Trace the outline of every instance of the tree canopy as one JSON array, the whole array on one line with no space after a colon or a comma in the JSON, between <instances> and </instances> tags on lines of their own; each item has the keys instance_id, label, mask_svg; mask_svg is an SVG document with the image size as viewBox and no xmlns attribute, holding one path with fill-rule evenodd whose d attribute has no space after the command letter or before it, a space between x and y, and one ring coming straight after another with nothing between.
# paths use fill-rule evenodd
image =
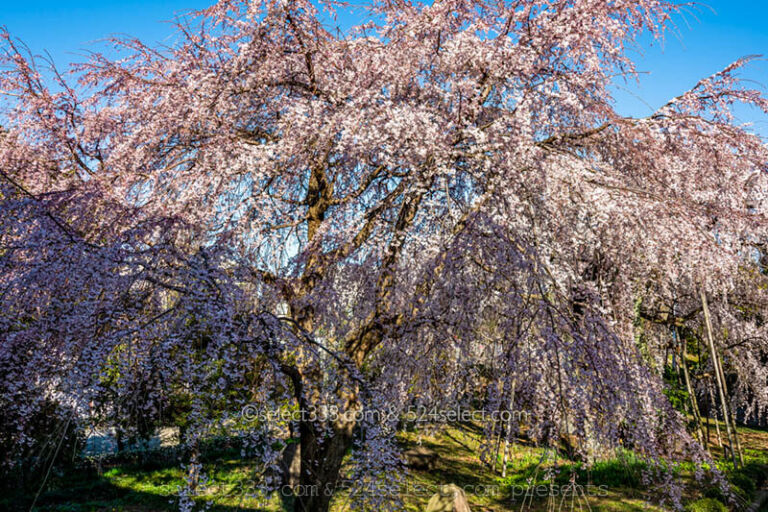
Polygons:
<instances>
[{"instance_id":1,"label":"tree canopy","mask_svg":"<svg viewBox=\"0 0 768 512\"><path fill-rule=\"evenodd\" d=\"M322 22L343 4L291 0L223 1L179 22L177 43L157 48L132 39L114 39L120 59L97 54L61 73L3 31L0 84L3 130L0 141L0 406L12 428L4 428L5 465L12 465L37 438L29 419L53 397L61 401L60 420L80 425L133 418L160 422L175 396L187 397L187 444L216 428L236 429L266 471L277 463L276 440L285 439L286 422L242 422L242 406L252 404L262 410L329 407L347 414L298 421L303 484L323 486L337 482L346 453L358 478L368 481L396 478L400 462L393 438L398 416L358 414L363 411L403 411L415 404L445 407L466 403L481 386L485 411L526 410L529 436L546 443L566 433L607 446L627 445L651 459L673 456L678 438L697 461L707 458L665 395L657 361L675 326L704 327L701 298L710 298L715 347L738 383L728 399L751 414L763 414L768 403L765 320L766 144L734 121L732 107L742 102L768 113L768 99L737 80L747 58L694 85L644 119L617 114L610 85L636 76L629 52L643 32L660 39L673 28L678 6L661 0L498 0L374 1L363 8L365 23L341 33ZM327 510L329 495L299 497L298 510ZM638 317L649 322L639 344Z\"/></svg>"}]
</instances>

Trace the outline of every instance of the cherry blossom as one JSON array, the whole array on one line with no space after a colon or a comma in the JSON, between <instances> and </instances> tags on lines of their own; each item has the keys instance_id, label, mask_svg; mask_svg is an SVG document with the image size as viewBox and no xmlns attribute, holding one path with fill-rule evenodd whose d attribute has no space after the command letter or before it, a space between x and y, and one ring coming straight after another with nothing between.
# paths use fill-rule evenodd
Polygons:
<instances>
[{"instance_id":1,"label":"cherry blossom","mask_svg":"<svg viewBox=\"0 0 768 512\"><path fill-rule=\"evenodd\" d=\"M525 410L527 436L551 444L564 434L581 440L579 452L627 446L650 460L672 457L708 458L664 395L658 364L676 314L703 329L699 295L710 297L717 349L739 384L728 392L732 405L760 416L768 407L765 327L766 145L733 119L732 107L741 102L768 112L768 100L737 80L747 58L696 84L646 118L622 117L615 109L610 87L618 75L633 80L636 71L628 53L642 32L661 38L672 26L678 7L660 0L518 0L464 0L373 2L364 23L343 33L324 25L327 12L345 8L339 3L222 0L209 9L178 21L178 41L169 47L152 47L134 39L114 39L120 59L98 54L59 73L3 31L0 82L4 131L0 137L0 404L13 429L4 463L12 466L37 439L28 420L50 400L58 400L61 419L81 426L112 421L134 432L166 422L174 403L184 398L187 446L223 429L243 436L245 451L260 461L266 492L289 428L301 445L301 484L325 489L340 482L343 458L351 449L350 472L360 482L396 482L401 471L395 436L398 416L354 414L363 411L404 411L415 404L449 408L480 398L486 411ZM242 422L245 404L263 409L330 407L349 414L296 422ZM299 496L296 510L327 511L331 495ZM381 496L363 495L359 506L398 508ZM645 356L636 340L639 314L648 319ZM487 452L502 429L496 422L486 422Z\"/></svg>"}]
</instances>

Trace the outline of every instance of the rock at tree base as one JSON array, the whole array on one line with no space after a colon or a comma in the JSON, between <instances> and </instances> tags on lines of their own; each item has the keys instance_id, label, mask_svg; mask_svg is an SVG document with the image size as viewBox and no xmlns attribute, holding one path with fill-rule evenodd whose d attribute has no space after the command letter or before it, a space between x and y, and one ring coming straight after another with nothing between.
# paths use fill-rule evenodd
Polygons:
<instances>
[{"instance_id":1,"label":"rock at tree base","mask_svg":"<svg viewBox=\"0 0 768 512\"><path fill-rule=\"evenodd\" d=\"M426 512L471 512L468 503L464 490L454 484L448 484L441 487L439 492L433 495L427 505Z\"/></svg>"},{"instance_id":2,"label":"rock at tree base","mask_svg":"<svg viewBox=\"0 0 768 512\"><path fill-rule=\"evenodd\" d=\"M403 453L408 467L420 470L430 470L434 469L436 461L438 457L435 452L423 446L421 446L408 450Z\"/></svg>"}]
</instances>

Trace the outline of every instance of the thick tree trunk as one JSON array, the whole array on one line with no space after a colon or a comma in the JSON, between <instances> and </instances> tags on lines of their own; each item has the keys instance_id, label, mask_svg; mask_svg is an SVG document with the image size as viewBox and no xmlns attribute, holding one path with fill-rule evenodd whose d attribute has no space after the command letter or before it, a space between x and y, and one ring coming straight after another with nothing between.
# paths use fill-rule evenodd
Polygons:
<instances>
[{"instance_id":1,"label":"thick tree trunk","mask_svg":"<svg viewBox=\"0 0 768 512\"><path fill-rule=\"evenodd\" d=\"M296 498L294 504L294 512L328 512L331 500L339 483L340 471L344 456L352 445L354 422L350 421L344 421L336 423L331 432L326 433L318 432L310 422L302 422L300 427L301 437L301 471L300 484L296 490Z\"/></svg>"}]
</instances>

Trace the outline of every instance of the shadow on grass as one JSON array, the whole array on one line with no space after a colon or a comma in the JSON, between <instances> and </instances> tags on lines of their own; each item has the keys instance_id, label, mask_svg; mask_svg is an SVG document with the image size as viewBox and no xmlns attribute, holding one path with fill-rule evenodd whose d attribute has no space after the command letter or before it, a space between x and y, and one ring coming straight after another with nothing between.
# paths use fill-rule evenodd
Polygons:
<instances>
[{"instance_id":1,"label":"shadow on grass","mask_svg":"<svg viewBox=\"0 0 768 512\"><path fill-rule=\"evenodd\" d=\"M178 498L174 491L164 492L160 490L142 490L119 485L104 476L88 479L75 477L70 485L42 492L31 509L35 493L16 494L4 493L0 499L0 510L11 512L27 512L31 510L37 512L88 512L104 510L114 511L147 512L177 511L179 509ZM290 498L283 498L281 506L261 507L240 499L240 503L224 505L216 502L222 499L217 495L207 510L211 512L274 512L278 510L291 511L292 502ZM158 485L176 483L170 477L164 482L162 477L153 476L153 483ZM142 475L136 480L139 484L144 480L148 479L151 475ZM203 497L197 500L201 505L207 500ZM232 497L233 501L237 501L237 497Z\"/></svg>"},{"instance_id":2,"label":"shadow on grass","mask_svg":"<svg viewBox=\"0 0 768 512\"><path fill-rule=\"evenodd\" d=\"M424 510L432 492L436 492L441 485L454 484L464 489L473 510L497 510L498 506L507 511L510 504L508 497L503 493L497 492L498 484L496 476L489 472L478 459L471 445L459 439L447 430L441 435L453 442L447 442L439 438L422 439L421 445L435 452L438 456L434 469L426 471L411 470L410 482L430 491L426 494L420 493L406 496L406 500L411 505L411 509ZM404 443L405 447L413 446L414 442L410 440Z\"/></svg>"}]
</instances>

